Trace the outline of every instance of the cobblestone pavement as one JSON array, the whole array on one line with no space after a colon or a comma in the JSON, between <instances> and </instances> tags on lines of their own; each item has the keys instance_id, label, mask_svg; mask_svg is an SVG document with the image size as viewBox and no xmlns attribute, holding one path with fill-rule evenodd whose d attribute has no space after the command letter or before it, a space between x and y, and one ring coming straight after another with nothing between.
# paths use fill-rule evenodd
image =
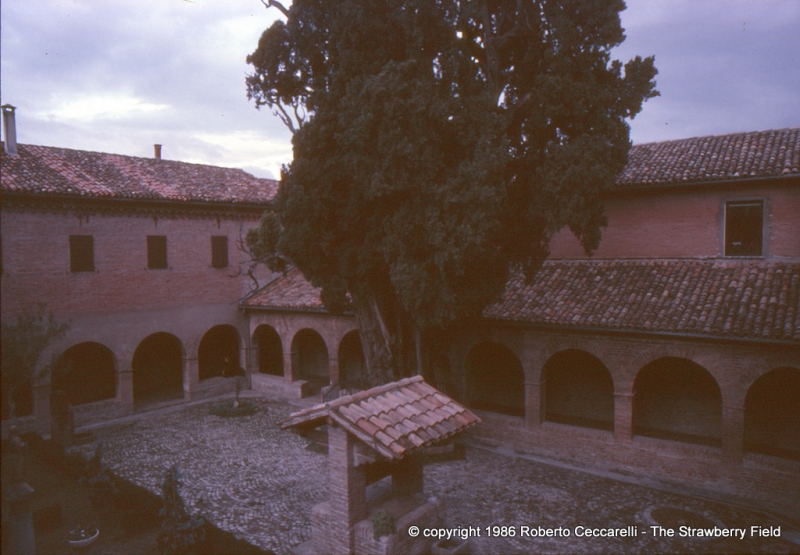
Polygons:
<instances>
[{"instance_id":1,"label":"cobblestone pavement","mask_svg":"<svg viewBox=\"0 0 800 555\"><path fill-rule=\"evenodd\" d=\"M638 486L551 465L476 449L467 449L466 459L428 465L425 469L425 492L446 500L448 527L479 527L483 535L470 539L473 553L797 553L800 545L778 538L750 538L750 526L782 525L782 532L788 532L787 524L755 511ZM326 456L308 450L305 440L278 427L278 423L299 407L286 402L252 399L261 409L255 415L227 419L210 415L207 404L148 414L95 430L104 447L103 461L116 473L158 494L165 469L177 463L183 476L182 494L190 511L197 511L218 526L255 545L284 555L295 545L311 537L310 508L327 498ZM727 527L749 529L746 540L678 538L653 538L648 517L655 507L687 508ZM576 536L576 527L618 528L636 524L640 536L629 538L592 538ZM522 527L570 530L570 537L519 537ZM485 526L514 526L515 538L487 538Z\"/></svg>"}]
</instances>

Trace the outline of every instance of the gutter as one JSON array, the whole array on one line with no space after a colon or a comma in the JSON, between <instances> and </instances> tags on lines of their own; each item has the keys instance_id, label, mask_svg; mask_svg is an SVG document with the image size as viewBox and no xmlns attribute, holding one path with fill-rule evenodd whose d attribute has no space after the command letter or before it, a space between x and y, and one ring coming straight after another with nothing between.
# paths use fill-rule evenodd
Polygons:
<instances>
[{"instance_id":1,"label":"gutter","mask_svg":"<svg viewBox=\"0 0 800 555\"><path fill-rule=\"evenodd\" d=\"M765 186L785 186L800 185L800 174L793 174L777 176L739 178L716 180L656 183L650 184L646 183L618 185L600 193L600 197L607 198L621 196L635 195L641 193L663 192L676 189L685 189L693 191L714 189L720 187L730 187L758 185Z\"/></svg>"}]
</instances>

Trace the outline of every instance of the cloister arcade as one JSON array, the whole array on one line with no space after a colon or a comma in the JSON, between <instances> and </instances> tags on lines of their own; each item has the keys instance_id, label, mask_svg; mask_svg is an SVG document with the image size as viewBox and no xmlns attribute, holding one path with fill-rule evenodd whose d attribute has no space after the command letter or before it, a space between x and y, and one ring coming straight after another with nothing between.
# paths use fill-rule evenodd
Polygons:
<instances>
[{"instance_id":1,"label":"cloister arcade","mask_svg":"<svg viewBox=\"0 0 800 555\"><path fill-rule=\"evenodd\" d=\"M462 338L451 352L454 366L463 368L463 384L450 390L455 398L486 415L489 421L543 440L550 436L584 438L621 445L646 445L636 438L668 442L672 445L695 445L717 449L720 457L738 459L747 453L756 453L800 462L800 368L794 364L773 369L762 363L761 370L737 371L751 377L748 384L729 369L731 364L747 364L732 353L725 359L714 354L718 349L703 346L693 350L676 344L655 347L651 344L601 340L581 340L543 335L540 344L524 334L509 334L505 337L495 331ZM578 430L596 430L609 436L581 434ZM797 361L797 357L791 355L778 359ZM450 371L442 376L452 380Z\"/></svg>"}]
</instances>

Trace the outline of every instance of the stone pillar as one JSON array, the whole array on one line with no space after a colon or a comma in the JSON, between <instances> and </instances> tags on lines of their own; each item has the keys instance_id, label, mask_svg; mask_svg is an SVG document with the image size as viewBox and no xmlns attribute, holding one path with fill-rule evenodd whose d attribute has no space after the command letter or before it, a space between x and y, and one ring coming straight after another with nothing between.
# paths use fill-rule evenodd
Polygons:
<instances>
[{"instance_id":1,"label":"stone pillar","mask_svg":"<svg viewBox=\"0 0 800 555\"><path fill-rule=\"evenodd\" d=\"M723 407L722 422L722 456L725 463L738 465L742 463L744 448L744 407Z\"/></svg>"},{"instance_id":2,"label":"stone pillar","mask_svg":"<svg viewBox=\"0 0 800 555\"><path fill-rule=\"evenodd\" d=\"M623 394L615 393L614 414L614 425L615 443L628 444L632 443L632 425L633 395L627 393Z\"/></svg>"},{"instance_id":3,"label":"stone pillar","mask_svg":"<svg viewBox=\"0 0 800 555\"><path fill-rule=\"evenodd\" d=\"M183 382L184 400L192 400L192 394L199 388L199 367L197 358L185 358L183 368Z\"/></svg>"},{"instance_id":4,"label":"stone pillar","mask_svg":"<svg viewBox=\"0 0 800 555\"><path fill-rule=\"evenodd\" d=\"M292 356L292 350L283 350L283 365L285 381L288 383L292 383L295 379L294 376L293 361L296 357Z\"/></svg>"},{"instance_id":5,"label":"stone pillar","mask_svg":"<svg viewBox=\"0 0 800 555\"><path fill-rule=\"evenodd\" d=\"M331 532L328 546L333 554L349 554L355 551L355 525L368 516L366 497L366 479L363 467L355 467L355 441L350 434L332 421L328 422L328 430L329 501Z\"/></svg>"},{"instance_id":6,"label":"stone pillar","mask_svg":"<svg viewBox=\"0 0 800 555\"><path fill-rule=\"evenodd\" d=\"M544 406L541 400L541 391L544 386L534 382L525 382L525 409L526 427L530 429L534 429L539 427L544 418L543 412Z\"/></svg>"},{"instance_id":7,"label":"stone pillar","mask_svg":"<svg viewBox=\"0 0 800 555\"><path fill-rule=\"evenodd\" d=\"M418 452L406 456L395 465L392 471L392 487L394 495L401 496L409 496L423 491L423 457L422 453Z\"/></svg>"},{"instance_id":8,"label":"stone pillar","mask_svg":"<svg viewBox=\"0 0 800 555\"><path fill-rule=\"evenodd\" d=\"M329 383L333 384L339 381L339 365L337 357L329 357L329 363L328 367L329 375Z\"/></svg>"},{"instance_id":9,"label":"stone pillar","mask_svg":"<svg viewBox=\"0 0 800 555\"><path fill-rule=\"evenodd\" d=\"M133 379L133 373L130 366L130 361L128 361L127 369L120 369L118 376L118 387L117 398L123 409L126 414L132 414L134 410Z\"/></svg>"}]
</instances>

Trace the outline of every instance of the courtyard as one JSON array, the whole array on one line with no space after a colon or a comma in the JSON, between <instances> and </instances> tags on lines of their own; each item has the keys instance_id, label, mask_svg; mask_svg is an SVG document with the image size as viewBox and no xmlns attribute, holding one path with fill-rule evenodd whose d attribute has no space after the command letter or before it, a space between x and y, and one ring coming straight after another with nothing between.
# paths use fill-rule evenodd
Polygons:
<instances>
[{"instance_id":1,"label":"courtyard","mask_svg":"<svg viewBox=\"0 0 800 555\"><path fill-rule=\"evenodd\" d=\"M797 528L791 523L752 508L668 492L529 459L518 454L467 446L463 459L429 463L425 468L425 493L446 500L448 527L480 529L482 535L471 539L471 553L674 553L678 552L795 553L799 550ZM103 446L103 460L115 474L158 494L165 469L176 463L183 477L182 493L188 509L205 517L217 526L254 545L281 555L290 553L293 546L311 538L311 507L327 499L326 456L310 442L278 426L291 413L310 405L306 402L290 402L249 397L260 409L251 416L227 418L210 415L208 403L168 407L93 428ZM681 525L747 529L744 539L678 537ZM634 525L638 533L631 537L578 537L586 529L622 529ZM751 535L752 526L781 527L781 537ZM659 522L675 528L675 536L654 537L652 526ZM554 530L557 536L532 537L537 529ZM496 530L498 538L486 536Z\"/></svg>"}]
</instances>

